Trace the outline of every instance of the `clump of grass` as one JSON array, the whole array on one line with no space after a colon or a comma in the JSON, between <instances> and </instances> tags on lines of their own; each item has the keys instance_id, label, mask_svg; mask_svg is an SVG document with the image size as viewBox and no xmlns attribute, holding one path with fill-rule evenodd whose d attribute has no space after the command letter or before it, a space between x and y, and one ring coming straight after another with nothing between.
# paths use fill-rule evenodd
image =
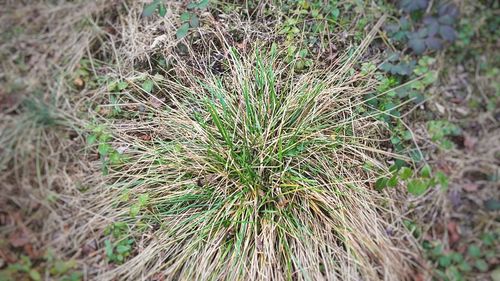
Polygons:
<instances>
[{"instance_id":1,"label":"clump of grass","mask_svg":"<svg viewBox=\"0 0 500 281\"><path fill-rule=\"evenodd\" d=\"M234 280L247 279L300 280L335 279L346 280L405 279L409 273L409 258L398 239L411 239L402 233L397 239L386 232L397 219L389 220L391 201L373 190L373 183L388 172L384 161L394 155L383 150L385 132L375 115L360 114L365 95L375 90L378 82L369 74L361 74L351 70L372 37L373 33L352 55L344 57L340 66L325 73L311 73L299 76L293 74L293 66L280 64L279 53L274 47L266 54L256 51L247 56L241 56L234 50L230 50L226 74L221 76L209 75L199 79L189 77L182 83L168 79L156 85L166 99L162 107L149 105L152 96L147 92L127 94L134 104L142 103L149 113L137 120L106 122L118 142L128 144L127 160L110 170L111 191L98 195L103 203L94 207L104 216L113 217L128 224L131 235L148 230L156 238L143 242L143 249L123 264L107 274L131 279L151 275L160 270L167 278L187 280ZM137 139L137 132L151 134L151 140ZM114 209L109 207L110 200L116 203Z\"/></svg>"}]
</instances>

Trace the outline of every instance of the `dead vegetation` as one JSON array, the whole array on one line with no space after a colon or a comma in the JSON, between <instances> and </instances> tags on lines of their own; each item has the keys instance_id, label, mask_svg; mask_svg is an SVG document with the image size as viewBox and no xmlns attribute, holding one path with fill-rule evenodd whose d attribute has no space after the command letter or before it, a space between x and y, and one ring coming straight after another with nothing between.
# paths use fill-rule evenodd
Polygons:
<instances>
[{"instance_id":1,"label":"dead vegetation","mask_svg":"<svg viewBox=\"0 0 500 281\"><path fill-rule=\"evenodd\" d=\"M283 62L284 53L265 41L277 37L269 26L251 18L263 18L264 1L247 17L215 17L207 12L200 15L203 24L190 44L179 44L175 31L179 23L176 14L186 3L171 2L166 17L142 18L143 3L133 1L78 1L55 4L44 1L23 5L17 1L8 1L0 18L2 28L0 90L0 183L2 190L0 216L0 268L19 262L18 251L35 261L33 266L50 278L53 261L43 256L49 248L58 259L77 261L69 269L81 272L84 280L412 280L417 272L424 272L425 264L414 236L404 224L403 214L419 217L424 221L439 220L449 206L449 200L432 192L414 202L426 209L420 213L418 207L409 211L405 195L399 190L376 192L373 185L379 177L389 174L388 164L397 154L387 150L386 128L371 115L362 114L357 110L366 105L362 97L378 86L373 72L363 73L352 71L361 58L378 60L377 52L367 52L383 21L377 22L358 47L344 51L331 48L319 51L318 58L328 57L329 67L295 75L292 62ZM495 169L499 157L488 149L496 145L494 136L489 136L476 146L487 169ZM468 168L476 165L478 159L457 154L453 167L461 172L455 178L467 178Z\"/></svg>"}]
</instances>

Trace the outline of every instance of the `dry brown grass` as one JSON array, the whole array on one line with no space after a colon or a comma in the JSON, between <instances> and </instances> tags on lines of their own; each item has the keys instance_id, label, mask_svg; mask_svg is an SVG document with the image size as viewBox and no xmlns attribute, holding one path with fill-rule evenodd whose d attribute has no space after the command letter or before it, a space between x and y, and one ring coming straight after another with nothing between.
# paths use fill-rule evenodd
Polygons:
<instances>
[{"instance_id":1,"label":"dry brown grass","mask_svg":"<svg viewBox=\"0 0 500 281\"><path fill-rule=\"evenodd\" d=\"M75 243L67 234L67 229L73 224L71 207L78 198L78 185L88 166L79 157L83 142L66 116L75 114L72 105L75 97L69 92L70 76L78 66L80 59L88 54L102 35L103 31L92 24L109 10L112 3L108 1L83 1L68 3L53 4L48 1L30 1L26 4L19 1L4 1L0 18L1 38L0 49L0 79L2 87L0 91L0 211L2 218L1 234L2 240L1 246L3 263L15 262L14 254L9 247L9 242L22 236L27 238L20 250L23 254L28 255L35 261L41 258L47 248L53 248L64 259L71 258L75 253Z\"/></svg>"},{"instance_id":2,"label":"dry brown grass","mask_svg":"<svg viewBox=\"0 0 500 281\"><path fill-rule=\"evenodd\" d=\"M395 155L385 151L381 143L386 142L383 126L372 119L353 116L362 95L374 89L376 82L370 75L364 77L348 74L376 34L377 26L351 58L343 57L327 73L321 72L279 80L279 87L294 89L295 85L307 88L319 82L326 85L312 101L311 115L303 117L304 124L313 126L313 119L331 118L326 127L300 137L306 140L320 135L329 139L327 145L336 139L345 139L344 148L326 152L323 146L314 148L294 166L314 166L325 174L313 179L320 183L309 190L301 190L284 195L291 212L301 227L282 227L280 223L291 224L286 216L269 219L256 211L256 201L262 199L258 192L248 192L240 205L224 201L228 187L239 190L241 183L227 175L227 170L212 168L203 147L210 143L209 137L192 116L190 106L201 106L191 98L202 100L209 95L194 78L215 87L215 77L207 72L200 74L211 62L198 58L200 54L222 53L226 62L237 63L237 59L230 57L224 27L217 27L208 16L197 43L200 48L190 49L187 55L180 57L173 52L177 44L174 32L176 21L170 13L165 19L144 19L140 17L142 5L136 2L125 4L117 15L111 1L67 3L56 7L43 2L23 7L12 1L5 5L10 12L0 17L2 26L18 25L26 28L21 35L0 45L2 59L3 80L7 85L22 76L23 90L31 100L33 91L39 89L46 93L34 100L32 110L16 101L1 114L0 165L3 201L22 209L31 200L21 199L26 196L42 205L47 215L38 237L40 248L53 247L60 255L77 259L87 278L97 280L127 279L138 280L161 276L170 280L210 279L305 280L409 280L415 265L414 240L402 225L399 207L393 200L399 194L374 192L372 185L377 177L387 172L386 160ZM91 60L94 73L128 81L130 88L124 92L123 107L134 111L143 106L152 118L143 113L133 120L109 118L107 110L95 111L89 105L103 102L109 94L106 86L75 91L71 75L84 55ZM127 147L128 162L112 169L107 177L100 174L100 162L94 159L95 150L87 149L81 134L89 134L87 126L96 122L104 125L114 137L111 143L114 148ZM105 262L103 230L116 221L124 221L131 228L129 235L135 239L133 257L116 267ZM168 215L158 207L184 194L196 194L195 186L199 179L207 180L218 191L209 205L221 199L225 208L209 209L197 207ZM141 91L138 77L148 76L144 72L152 68L151 57L159 52L175 63L186 62L172 70L177 80L168 77L156 80L159 98L165 99L158 105L156 98ZM248 42L248 54L243 55L241 68L235 66L223 77L226 84L241 92L241 79L253 80L255 59L251 51L255 46ZM136 218L130 218L129 211L138 194L149 193L151 207ZM216 223L242 212L242 208L257 226L231 223L229 227L216 229ZM301 106L301 91L291 90L284 106L292 111ZM160 140L175 139L183 145L183 152L162 150ZM129 201L116 201L133 180L143 180L134 189ZM355 136L331 133L343 125L351 125ZM94 242L98 246L92 254L83 254L82 246ZM188 224L194 214L205 214L207 221ZM264 148L276 143L269 126ZM231 238L241 244L236 251L226 245ZM285 73L288 66L276 63L270 67ZM365 171L359 167L368 161L374 170ZM18 56L28 63L26 68L19 68ZM242 98L227 91L228 98L234 101ZM154 141L139 139L138 135L149 135ZM170 164L154 164L157 159L171 161ZM47 195L56 195L57 200L48 202ZM187 172L193 176L188 179L178 179ZM276 202L277 213L285 208ZM188 92L191 100L182 100ZM266 173L269 169L263 165L260 169ZM3 228L7 234L13 228ZM212 124L209 131L217 131ZM227 153L219 147L218 153Z\"/></svg>"}]
</instances>

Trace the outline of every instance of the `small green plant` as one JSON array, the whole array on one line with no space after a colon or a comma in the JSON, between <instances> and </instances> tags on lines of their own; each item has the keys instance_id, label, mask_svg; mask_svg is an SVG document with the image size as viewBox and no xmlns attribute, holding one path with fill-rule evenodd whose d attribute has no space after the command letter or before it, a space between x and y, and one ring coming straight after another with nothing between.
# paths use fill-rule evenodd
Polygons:
<instances>
[{"instance_id":1,"label":"small green plant","mask_svg":"<svg viewBox=\"0 0 500 281\"><path fill-rule=\"evenodd\" d=\"M402 0L400 3L403 11L411 14L401 17L398 22L387 25L386 30L390 38L396 42L400 42L407 43L414 53L418 55L422 54L428 50L439 50L443 48L445 42L454 42L457 37L457 33L454 27L459 14L458 9L454 4L448 3L440 6L436 14L427 16L422 19L419 13L428 6L428 0L422 0L414 1L412 0Z\"/></svg>"},{"instance_id":2,"label":"small green plant","mask_svg":"<svg viewBox=\"0 0 500 281\"><path fill-rule=\"evenodd\" d=\"M120 90L110 88L118 88L117 84L121 81L116 81L110 82L110 77L103 75L98 75L95 70L101 68L103 63L97 60L92 60L88 58L83 58L79 61L78 68L70 75L71 82L76 90L89 89L95 89L103 85L108 85L109 89L107 89L117 92ZM122 85L119 86L122 87Z\"/></svg>"},{"instance_id":3,"label":"small green plant","mask_svg":"<svg viewBox=\"0 0 500 281\"><path fill-rule=\"evenodd\" d=\"M38 125L45 127L50 127L54 126L57 122L57 118L53 106L37 96L33 96L29 99L24 99L23 104L25 107L26 111L31 118L30 119Z\"/></svg>"},{"instance_id":4,"label":"small green plant","mask_svg":"<svg viewBox=\"0 0 500 281\"><path fill-rule=\"evenodd\" d=\"M145 5L143 12L143 16L146 17L152 16L157 10L158 12L158 14L162 17L164 17L165 16L167 11L166 7L164 3L166 1L162 0L154 0L152 3L148 4Z\"/></svg>"},{"instance_id":5,"label":"small green plant","mask_svg":"<svg viewBox=\"0 0 500 281\"><path fill-rule=\"evenodd\" d=\"M177 39L181 39L185 37L188 33L191 28L195 28L199 27L200 22L198 16L196 15L196 11L200 11L206 9L209 4L209 0L203 0L199 1L191 1L187 6L187 11L180 15L181 24L179 28L177 29L176 34ZM163 0L156 0L151 3L144 6L143 16L148 17L153 15L157 11L160 16L162 17L166 15L167 10Z\"/></svg>"},{"instance_id":6,"label":"small green plant","mask_svg":"<svg viewBox=\"0 0 500 281\"><path fill-rule=\"evenodd\" d=\"M294 70L298 72L300 72L310 68L313 64L313 60L309 57L309 53L307 49L302 49L298 50L298 48L294 45L288 46L287 60L289 63L293 61L294 63Z\"/></svg>"},{"instance_id":7,"label":"small green plant","mask_svg":"<svg viewBox=\"0 0 500 281\"><path fill-rule=\"evenodd\" d=\"M416 61L397 52L389 54L388 59L379 66L379 69L391 75L379 75L378 77L380 84L377 92L382 93L388 91L388 95L374 99L374 95L366 97L371 100L369 104L381 110L386 110L390 108L395 108L391 112L391 116L400 116L396 108L405 101L409 99L418 104L425 100L425 96L422 94L426 88L433 84L437 78L437 72L432 70L431 68L435 61L432 57L424 56ZM384 116L384 119L388 124L391 119L390 116ZM403 82L408 81L407 84Z\"/></svg>"},{"instance_id":8,"label":"small green plant","mask_svg":"<svg viewBox=\"0 0 500 281\"><path fill-rule=\"evenodd\" d=\"M50 249L46 253L45 258L47 262L49 271L51 276L55 279L62 281L78 281L82 280L83 275L81 271L76 271L77 267L77 264L75 260L69 260L65 261L54 258Z\"/></svg>"},{"instance_id":9,"label":"small green plant","mask_svg":"<svg viewBox=\"0 0 500 281\"><path fill-rule=\"evenodd\" d=\"M432 172L430 166L428 165L423 166L420 171L418 176L413 176L414 174L412 169L408 167L398 167L397 165L393 165L390 170L391 172L391 177L380 177L375 183L375 187L377 190L381 190L387 187L395 187L402 182L406 186L409 193L415 196L419 196L425 193L430 188L439 185L443 191L448 188L448 178L443 172L439 171L432 176Z\"/></svg>"},{"instance_id":10,"label":"small green plant","mask_svg":"<svg viewBox=\"0 0 500 281\"><path fill-rule=\"evenodd\" d=\"M16 280L20 278L24 280L41 281L46 279L41 276L50 276L50 280L71 281L78 281L82 280L82 273L76 270L77 268L77 263L73 260L68 260L66 261L55 258L51 249L48 249L43 258L43 259L34 262L29 257L22 255L19 261L13 264L8 265L6 269L0 270L0 280Z\"/></svg>"},{"instance_id":11,"label":"small green plant","mask_svg":"<svg viewBox=\"0 0 500 281\"><path fill-rule=\"evenodd\" d=\"M461 133L461 128L456 125L448 121L444 120L433 120L427 122L427 128L432 141L436 142L442 149L451 149L454 145L448 137L451 136L459 136Z\"/></svg>"},{"instance_id":12,"label":"small green plant","mask_svg":"<svg viewBox=\"0 0 500 281\"><path fill-rule=\"evenodd\" d=\"M412 74L414 69L416 65L416 61L411 59L407 60L403 59L399 53L396 52L389 55L387 60L379 66L380 69L384 71L393 75L396 75L407 76Z\"/></svg>"},{"instance_id":13,"label":"small green plant","mask_svg":"<svg viewBox=\"0 0 500 281\"><path fill-rule=\"evenodd\" d=\"M400 119L401 114L400 112L408 102L419 104L424 102L426 98L424 94L426 89L434 83L437 79L437 72L432 69L435 59L428 56L424 56L419 59L417 63L414 59L399 52L393 52L388 55L388 58L377 68L384 72L375 75L379 81L379 85L377 89L378 94L369 94L365 96L366 104L367 108L361 107L357 110L368 114L372 114L377 111L383 113L377 116L378 119L385 122L390 129L391 135L391 143L397 152L411 157L414 162L420 162L422 159L422 154L420 150L416 149L412 140L413 136ZM372 65L368 64L364 64L361 68L361 74L375 71Z\"/></svg>"},{"instance_id":14,"label":"small green plant","mask_svg":"<svg viewBox=\"0 0 500 281\"><path fill-rule=\"evenodd\" d=\"M491 89L494 94L490 96L488 100L487 101L486 108L489 112L493 112L498 108L498 104L500 104L500 83L497 78L498 77L500 76L500 68L492 65L486 65L485 69L486 68L484 76L490 81L490 85Z\"/></svg>"},{"instance_id":15,"label":"small green plant","mask_svg":"<svg viewBox=\"0 0 500 281\"><path fill-rule=\"evenodd\" d=\"M190 9L197 9L202 10L207 8L209 4L209 0L202 0L198 1L192 1L188 4L187 8Z\"/></svg>"},{"instance_id":16,"label":"small green plant","mask_svg":"<svg viewBox=\"0 0 500 281\"><path fill-rule=\"evenodd\" d=\"M404 11L408 13L409 13L425 9L428 5L429 0L400 0L399 3L400 8Z\"/></svg>"},{"instance_id":17,"label":"small green plant","mask_svg":"<svg viewBox=\"0 0 500 281\"><path fill-rule=\"evenodd\" d=\"M494 262L499 253L498 248L498 232L486 232L481 235L479 243L469 244L465 252L459 252L445 249L444 245L439 241L433 241L433 242L425 240L423 243L423 248L425 249L427 259L434 263L436 266L435 274L436 280L469 280L468 276L472 277L478 274L487 272L490 268L490 264Z\"/></svg>"},{"instance_id":18,"label":"small green plant","mask_svg":"<svg viewBox=\"0 0 500 281\"><path fill-rule=\"evenodd\" d=\"M297 1L286 1L281 8L285 15L281 25L278 28L278 34L285 36L285 44L288 49L286 60L289 62L295 60L294 70L298 72L302 72L310 68L313 64L313 54L315 49L322 46L322 35L327 29L335 27L340 15L340 10L338 6L338 1L330 1L326 4L322 1L310 1L301 0Z\"/></svg>"},{"instance_id":19,"label":"small green plant","mask_svg":"<svg viewBox=\"0 0 500 281\"><path fill-rule=\"evenodd\" d=\"M286 40L291 41L295 38L294 37L300 34L301 30L297 25L299 22L299 20L295 18L287 18L281 27L279 31L280 34L282 34L286 35Z\"/></svg>"},{"instance_id":20,"label":"small green plant","mask_svg":"<svg viewBox=\"0 0 500 281\"><path fill-rule=\"evenodd\" d=\"M454 42L457 36L456 31L453 27L458 16L458 8L452 4L445 4L439 8L437 17L430 16L423 18L423 26L419 28L419 30L408 34L409 45L416 54L420 54L427 50L437 50L441 49L443 45L443 41Z\"/></svg>"},{"instance_id":21,"label":"small green plant","mask_svg":"<svg viewBox=\"0 0 500 281\"><path fill-rule=\"evenodd\" d=\"M102 171L105 176L108 173L110 165L116 165L125 162L125 156L113 147L110 142L112 140L112 136L107 132L105 127L101 125L97 125L90 129L91 133L87 137L87 144L90 146L97 145L98 151L102 166Z\"/></svg>"},{"instance_id":22,"label":"small green plant","mask_svg":"<svg viewBox=\"0 0 500 281\"><path fill-rule=\"evenodd\" d=\"M420 239L418 238L422 237L422 229L418 224L411 220L405 219L404 221L403 219L403 224L405 227L405 228L409 230L416 239Z\"/></svg>"},{"instance_id":23,"label":"small green plant","mask_svg":"<svg viewBox=\"0 0 500 281\"><path fill-rule=\"evenodd\" d=\"M138 201L131 206L130 209L130 215L133 219L134 218L138 215L142 208L144 208L148 203L149 199L149 195L147 194L140 194L138 197Z\"/></svg>"},{"instance_id":24,"label":"small green plant","mask_svg":"<svg viewBox=\"0 0 500 281\"><path fill-rule=\"evenodd\" d=\"M107 88L109 92L120 92L128 88L129 84L125 81L121 80L116 80L108 84Z\"/></svg>"},{"instance_id":25,"label":"small green plant","mask_svg":"<svg viewBox=\"0 0 500 281\"><path fill-rule=\"evenodd\" d=\"M437 61L433 58L428 56L423 56L418 60L418 64L416 66L413 71L415 75L419 76L423 76L424 78L422 82L424 85L422 86L427 86L433 83L437 78L437 73L431 69L432 65Z\"/></svg>"},{"instance_id":26,"label":"small green plant","mask_svg":"<svg viewBox=\"0 0 500 281\"><path fill-rule=\"evenodd\" d=\"M437 268L435 272L436 277L442 280L466 280L463 274L472 271L472 267L464 258L463 254L453 251L445 251L443 246L440 242L436 242L432 243L428 241L424 241L424 248L426 251L426 255L429 260L436 264Z\"/></svg>"},{"instance_id":27,"label":"small green plant","mask_svg":"<svg viewBox=\"0 0 500 281\"><path fill-rule=\"evenodd\" d=\"M109 94L109 102L108 107L112 109L111 110L107 115L107 117L116 117L120 116L123 112L123 111L120 105L119 105L122 98L122 97L121 93L127 89L128 87L129 89L129 82L120 80L116 80L109 83L108 82L107 88L110 93Z\"/></svg>"},{"instance_id":28,"label":"small green plant","mask_svg":"<svg viewBox=\"0 0 500 281\"><path fill-rule=\"evenodd\" d=\"M1 280L14 280L14 276L20 276L17 274L22 274L30 278L30 280L37 281L42 281L42 277L39 271L35 268L33 266L32 262L29 257L23 255L20 257L20 261L16 263L10 265L5 269L0 271Z\"/></svg>"},{"instance_id":29,"label":"small green plant","mask_svg":"<svg viewBox=\"0 0 500 281\"><path fill-rule=\"evenodd\" d=\"M360 112L365 112L365 114L373 114L373 112L379 112L382 114L377 114L377 119L381 120L390 125L395 116L396 117L400 115L398 108L402 102L397 95L397 92L393 88L400 84L400 80L397 76L377 75L376 76L379 81L379 85L376 90L376 94L371 93L366 95L364 98L366 102L365 104L366 108L361 107L359 108Z\"/></svg>"},{"instance_id":30,"label":"small green plant","mask_svg":"<svg viewBox=\"0 0 500 281\"><path fill-rule=\"evenodd\" d=\"M134 243L134 239L130 236L128 223L121 222L117 222L112 224L105 229L104 234L109 237L104 242L106 256L109 262L117 263L119 264L123 263L128 256L130 256L132 250L132 246Z\"/></svg>"},{"instance_id":31,"label":"small green plant","mask_svg":"<svg viewBox=\"0 0 500 281\"><path fill-rule=\"evenodd\" d=\"M153 80L149 79L145 79L147 80L144 80L141 87L146 93L150 93L152 92L154 88L154 84Z\"/></svg>"},{"instance_id":32,"label":"small green plant","mask_svg":"<svg viewBox=\"0 0 500 281\"><path fill-rule=\"evenodd\" d=\"M428 87L432 85L437 79L438 73L432 69L436 60L428 56L423 56L418 59L418 63L410 57L399 52L394 52L389 54L387 59L377 68L386 73L381 73L376 76L380 82L377 89L378 95L372 94L365 96L366 104L367 108L359 108L359 112L364 112L370 114L375 111L384 112L376 117L385 122L390 129L391 135L391 143L397 152L411 157L414 162L420 162L422 159L422 153L413 145L411 132L407 129L399 118L401 114L400 112L409 101L416 104L422 103L426 100L425 92ZM368 65L362 65L361 73L367 73L375 70ZM417 186L415 182L412 182L411 187Z\"/></svg>"},{"instance_id":33,"label":"small green plant","mask_svg":"<svg viewBox=\"0 0 500 281\"><path fill-rule=\"evenodd\" d=\"M410 147L412 147L412 142L413 136L412 132L405 127L402 122L398 120L391 128L391 136L390 140L396 152L403 154L405 154L405 150L406 150Z\"/></svg>"},{"instance_id":34,"label":"small green plant","mask_svg":"<svg viewBox=\"0 0 500 281\"><path fill-rule=\"evenodd\" d=\"M176 33L177 39L179 39L183 38L187 35L190 28L195 28L199 27L199 19L197 15L192 11L187 11L183 13L182 13L180 17L182 24L178 29ZM198 6L188 6L188 9L205 9L206 5L200 5ZM208 6L208 1L206 1L206 3Z\"/></svg>"}]
</instances>

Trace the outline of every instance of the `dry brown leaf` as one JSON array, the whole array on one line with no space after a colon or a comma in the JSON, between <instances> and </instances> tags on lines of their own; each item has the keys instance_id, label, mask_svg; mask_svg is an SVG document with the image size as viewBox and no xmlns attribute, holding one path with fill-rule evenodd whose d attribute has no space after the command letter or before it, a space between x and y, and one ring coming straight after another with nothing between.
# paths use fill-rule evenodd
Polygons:
<instances>
[{"instance_id":1,"label":"dry brown leaf","mask_svg":"<svg viewBox=\"0 0 500 281\"><path fill-rule=\"evenodd\" d=\"M12 246L17 248L18 247L22 247L30 243L30 239L28 233L25 233L27 232L20 229L17 229L17 230L11 233L9 237L9 241Z\"/></svg>"},{"instance_id":2,"label":"dry brown leaf","mask_svg":"<svg viewBox=\"0 0 500 281\"><path fill-rule=\"evenodd\" d=\"M143 134L138 137L142 140L146 141L150 141L152 139L151 135L147 134Z\"/></svg>"},{"instance_id":3,"label":"dry brown leaf","mask_svg":"<svg viewBox=\"0 0 500 281\"><path fill-rule=\"evenodd\" d=\"M26 255L27 254L30 258L31 259L38 259L40 256L40 252L35 249L31 243L27 243L29 244L24 245L23 249Z\"/></svg>"},{"instance_id":4,"label":"dry brown leaf","mask_svg":"<svg viewBox=\"0 0 500 281\"><path fill-rule=\"evenodd\" d=\"M435 105L439 113L444 114L445 114L445 107L440 104L436 102Z\"/></svg>"},{"instance_id":5,"label":"dry brown leaf","mask_svg":"<svg viewBox=\"0 0 500 281\"><path fill-rule=\"evenodd\" d=\"M14 95L10 95L0 90L0 110L5 110L10 109L15 106L18 102L18 98Z\"/></svg>"},{"instance_id":6,"label":"dry brown leaf","mask_svg":"<svg viewBox=\"0 0 500 281\"><path fill-rule=\"evenodd\" d=\"M413 280L416 281L425 281L426 279L425 280L425 275L422 273L416 273L416 275L415 275Z\"/></svg>"},{"instance_id":7,"label":"dry brown leaf","mask_svg":"<svg viewBox=\"0 0 500 281\"><path fill-rule=\"evenodd\" d=\"M6 213L1 212L0 215L0 226L8 225L8 224L12 223L12 221L8 214Z\"/></svg>"},{"instance_id":8,"label":"dry brown leaf","mask_svg":"<svg viewBox=\"0 0 500 281\"><path fill-rule=\"evenodd\" d=\"M6 249L0 249L0 257L6 262L11 264L17 262L17 258L15 254Z\"/></svg>"},{"instance_id":9,"label":"dry brown leaf","mask_svg":"<svg viewBox=\"0 0 500 281\"><path fill-rule=\"evenodd\" d=\"M150 101L151 105L155 108L160 108L163 104L164 101L152 95L150 95Z\"/></svg>"},{"instance_id":10,"label":"dry brown leaf","mask_svg":"<svg viewBox=\"0 0 500 281\"><path fill-rule=\"evenodd\" d=\"M73 84L78 88L80 89L84 87L85 84L84 80L79 77L78 77L73 80Z\"/></svg>"},{"instance_id":11,"label":"dry brown leaf","mask_svg":"<svg viewBox=\"0 0 500 281\"><path fill-rule=\"evenodd\" d=\"M160 273L155 273L151 278L152 281L164 281L165 279L165 275L163 273L159 272Z\"/></svg>"},{"instance_id":12,"label":"dry brown leaf","mask_svg":"<svg viewBox=\"0 0 500 281\"><path fill-rule=\"evenodd\" d=\"M474 148L476 145L478 140L475 138L467 134L465 134L463 143L465 148L470 151L474 150Z\"/></svg>"},{"instance_id":13,"label":"dry brown leaf","mask_svg":"<svg viewBox=\"0 0 500 281\"><path fill-rule=\"evenodd\" d=\"M135 104L125 104L123 107L127 110L135 111L138 110L138 106Z\"/></svg>"},{"instance_id":14,"label":"dry brown leaf","mask_svg":"<svg viewBox=\"0 0 500 281\"><path fill-rule=\"evenodd\" d=\"M463 185L463 189L467 192L476 192L479 188L480 185L476 183L466 183Z\"/></svg>"},{"instance_id":15,"label":"dry brown leaf","mask_svg":"<svg viewBox=\"0 0 500 281\"><path fill-rule=\"evenodd\" d=\"M84 256L89 256L89 255L97 250L97 242L94 240L90 240L92 241L87 241L81 248L83 257Z\"/></svg>"},{"instance_id":16,"label":"dry brown leaf","mask_svg":"<svg viewBox=\"0 0 500 281\"><path fill-rule=\"evenodd\" d=\"M235 43L235 44L238 49L243 51L244 53L247 49L247 46L246 41L244 41L240 43Z\"/></svg>"},{"instance_id":17,"label":"dry brown leaf","mask_svg":"<svg viewBox=\"0 0 500 281\"><path fill-rule=\"evenodd\" d=\"M111 113L111 109L107 107L100 107L98 111L99 113L100 114L104 116L106 116L110 114Z\"/></svg>"},{"instance_id":18,"label":"dry brown leaf","mask_svg":"<svg viewBox=\"0 0 500 281\"><path fill-rule=\"evenodd\" d=\"M453 169L452 168L450 163L444 159L440 159L442 158L438 159L437 164L438 168L444 172L445 174L449 175L451 174Z\"/></svg>"},{"instance_id":19,"label":"dry brown leaf","mask_svg":"<svg viewBox=\"0 0 500 281\"><path fill-rule=\"evenodd\" d=\"M462 107L456 107L455 110L460 114L463 116L467 116L470 112L468 108Z\"/></svg>"},{"instance_id":20,"label":"dry brown leaf","mask_svg":"<svg viewBox=\"0 0 500 281\"><path fill-rule=\"evenodd\" d=\"M458 232L458 226L456 222L452 221L449 221L447 225L448 232L450 239L450 243L452 244L457 242L460 240L460 236Z\"/></svg>"}]
</instances>

